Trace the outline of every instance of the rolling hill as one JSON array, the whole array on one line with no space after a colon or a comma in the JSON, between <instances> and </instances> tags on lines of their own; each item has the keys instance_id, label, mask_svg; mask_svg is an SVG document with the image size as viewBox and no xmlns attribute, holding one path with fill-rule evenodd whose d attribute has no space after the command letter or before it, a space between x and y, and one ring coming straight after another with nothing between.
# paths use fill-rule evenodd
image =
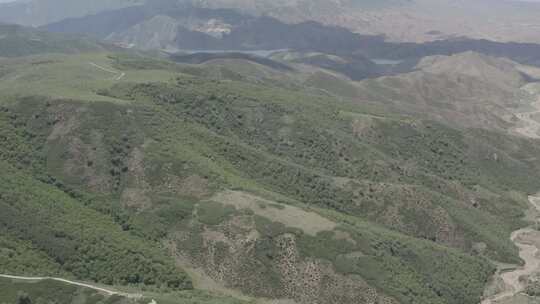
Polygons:
<instances>
[{"instance_id":1,"label":"rolling hill","mask_svg":"<svg viewBox=\"0 0 540 304\"><path fill-rule=\"evenodd\" d=\"M304 82L312 76L303 68L286 70L254 62L248 58L197 60L188 64L120 52L103 51L68 55L43 54L3 60L0 136L4 141L0 153L2 208L0 254L11 258L0 260L0 273L55 275L141 290L149 298L156 296L175 298L176 294L209 304L225 295L256 301L289 299L297 303L477 303L495 267L490 261L519 262L516 249L506 236L520 225L527 194L537 190L539 148L533 140L513 136L496 128L460 127L409 111L410 104L424 102L418 95L405 99L408 86L403 86L403 104L388 104L387 95L368 87L374 98L337 97L318 90L316 83ZM486 81L478 71L501 72L499 81L513 88L528 81L512 70L513 63L475 54L464 54L453 57L427 58L418 65L419 72L434 85L440 77L447 80L457 62L476 66L459 76L480 86ZM456 98L485 91L446 91ZM390 76L373 81L397 83ZM442 106L432 106L428 113L437 113ZM204 296L191 288L210 290ZM317 67L316 73L330 73ZM205 72L220 69L220 74ZM360 84L343 80L354 87Z\"/></svg>"},{"instance_id":2,"label":"rolling hill","mask_svg":"<svg viewBox=\"0 0 540 304\"><path fill-rule=\"evenodd\" d=\"M427 117L441 121L459 128L478 128L497 129L501 131L508 130L512 123L512 109L533 101L535 97L521 89L528 77L520 71L517 63L504 59L496 58L471 52L467 52L449 56L442 56L426 57L419 62L413 72L363 81L359 85L360 91L359 95L363 99L384 101L390 104L395 104Z\"/></svg>"},{"instance_id":3,"label":"rolling hill","mask_svg":"<svg viewBox=\"0 0 540 304\"><path fill-rule=\"evenodd\" d=\"M80 37L74 36L50 33L16 25L0 24L0 57L11 57L24 56L42 53L69 53L92 52L106 49L106 45L90 39L84 39Z\"/></svg>"},{"instance_id":4,"label":"rolling hill","mask_svg":"<svg viewBox=\"0 0 540 304\"><path fill-rule=\"evenodd\" d=\"M86 1L54 0L34 0L26 1L24 0L7 3L0 3L0 22L7 23L14 23L27 26L38 26L70 18L81 17L86 15L93 14L112 9L116 9L143 3L143 1L135 0L108 0Z\"/></svg>"}]
</instances>

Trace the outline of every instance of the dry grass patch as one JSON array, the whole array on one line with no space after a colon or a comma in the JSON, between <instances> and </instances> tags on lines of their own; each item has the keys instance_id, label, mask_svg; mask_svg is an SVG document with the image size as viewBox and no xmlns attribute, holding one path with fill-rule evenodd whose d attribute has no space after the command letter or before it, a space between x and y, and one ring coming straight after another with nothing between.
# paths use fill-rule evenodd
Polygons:
<instances>
[{"instance_id":1,"label":"dry grass patch","mask_svg":"<svg viewBox=\"0 0 540 304\"><path fill-rule=\"evenodd\" d=\"M333 230L337 224L329 220L316 213L306 211L297 207L281 204L271 201L240 191L223 191L213 196L210 200L228 205L232 205L238 209L247 209L251 210L257 215L267 218L272 221L281 223L288 227L301 229L307 234L314 236L319 232Z\"/></svg>"}]
</instances>

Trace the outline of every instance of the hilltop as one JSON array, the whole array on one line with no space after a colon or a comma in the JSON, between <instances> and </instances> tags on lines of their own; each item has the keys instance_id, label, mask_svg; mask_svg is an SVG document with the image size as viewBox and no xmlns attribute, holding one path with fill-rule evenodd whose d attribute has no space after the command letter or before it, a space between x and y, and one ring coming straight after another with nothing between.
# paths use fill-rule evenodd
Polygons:
<instances>
[{"instance_id":1,"label":"hilltop","mask_svg":"<svg viewBox=\"0 0 540 304\"><path fill-rule=\"evenodd\" d=\"M504 59L487 56L471 52L467 52L450 56L443 56L425 57L417 65L413 72L363 81L359 84L361 97L372 100L384 100L388 103L407 108L411 111L441 121L459 128L480 128L506 130L512 125L512 109L533 101L535 97L520 88L527 83L528 76L521 72L517 63Z\"/></svg>"},{"instance_id":2,"label":"hilltop","mask_svg":"<svg viewBox=\"0 0 540 304\"><path fill-rule=\"evenodd\" d=\"M103 11L125 7L144 3L144 1L136 0L107 0L85 1L57 0L31 0L27 1L18 1L10 3L0 3L0 22L7 23L14 23L27 26L38 26L70 18L75 18L98 13Z\"/></svg>"},{"instance_id":3,"label":"hilltop","mask_svg":"<svg viewBox=\"0 0 540 304\"><path fill-rule=\"evenodd\" d=\"M42 53L69 53L92 52L105 50L106 46L96 41L75 36L55 34L16 25L4 24L0 24L0 57L13 57L24 56Z\"/></svg>"}]
</instances>

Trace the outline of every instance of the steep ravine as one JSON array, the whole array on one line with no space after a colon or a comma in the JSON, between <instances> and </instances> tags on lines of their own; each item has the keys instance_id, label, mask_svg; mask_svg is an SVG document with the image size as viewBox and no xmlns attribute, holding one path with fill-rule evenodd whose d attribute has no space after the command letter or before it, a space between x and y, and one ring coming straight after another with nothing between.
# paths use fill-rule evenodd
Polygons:
<instances>
[{"instance_id":1,"label":"steep ravine","mask_svg":"<svg viewBox=\"0 0 540 304\"><path fill-rule=\"evenodd\" d=\"M528 227L517 230L512 233L510 238L519 249L519 256L524 261L524 265L511 271L499 273L499 277L503 280L505 286L504 290L482 301L481 304L492 304L499 303L499 301L516 295L522 292L527 287L520 281L520 277L531 275L539 270L540 266L540 257L537 255L539 250L536 246L529 243L523 240L523 236L534 231L532 227ZM530 196L529 201L534 207L537 212L540 212L540 197Z\"/></svg>"}]
</instances>

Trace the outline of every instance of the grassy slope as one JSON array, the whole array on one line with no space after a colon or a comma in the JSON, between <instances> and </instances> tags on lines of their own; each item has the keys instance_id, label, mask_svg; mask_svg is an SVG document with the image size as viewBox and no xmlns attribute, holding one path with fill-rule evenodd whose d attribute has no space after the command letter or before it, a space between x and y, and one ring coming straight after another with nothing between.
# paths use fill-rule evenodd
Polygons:
<instances>
[{"instance_id":1,"label":"grassy slope","mask_svg":"<svg viewBox=\"0 0 540 304\"><path fill-rule=\"evenodd\" d=\"M16 281L2 278L0 281L0 288L2 291L0 298L0 303L18 303L23 294L27 295L32 303L51 302L62 304L76 303L87 304L102 302L119 304L132 302L124 298L115 296L109 297L104 296L90 289L80 288L49 280L40 282L28 282Z\"/></svg>"},{"instance_id":2,"label":"grassy slope","mask_svg":"<svg viewBox=\"0 0 540 304\"><path fill-rule=\"evenodd\" d=\"M248 290L248 283L225 279L224 283L257 296L296 296L280 293L283 276L271 258L280 251L273 242L285 232L295 235L300 266L313 260L330 262L332 276L344 279L359 275L381 295L397 299L400 303L476 303L492 268L484 257L516 262L516 252L506 237L520 222L522 200L510 191L531 192L538 189L529 176L536 176L538 164L524 161L539 152L530 142L483 131L459 132L439 124L394 116L380 117L380 111L318 95L293 92L279 87L194 78L173 73L183 69L164 66L162 62L149 61L140 66L115 64L102 54L56 58L36 69L28 58L10 62L10 74L0 79L0 85L13 94L45 94L56 98L7 98L1 117L2 133L8 144L2 147L2 192L10 195L0 201L13 215L2 218L2 227L10 232L4 246L29 255L21 260L45 261L42 267L31 269L36 272L63 271L76 277L123 284L137 272L129 267L112 268L89 262L95 259L93 240L99 238L115 250L97 251L105 266L124 250L138 251L141 257L162 256L158 242L173 238L179 250L191 256L204 255L223 244L202 245L203 230L222 232L230 218L246 217L259 224L254 227L260 235L254 255L243 257L256 263L246 269L228 269L234 274L251 278L253 283L267 288ZM233 188L320 212L335 221L354 241L335 240L336 230L319 234L317 238L238 209L211 208L217 215L193 217L194 210L201 211L206 199L217 191ZM107 73L89 68L88 61L123 70L128 74L118 82L108 78ZM74 255L63 253L55 243L88 245L88 251L76 245ZM8 76L20 74L31 80L23 86ZM45 243L39 233L52 229L53 241ZM160 267L171 262L164 255L162 261L147 267ZM67 220L50 222L50 217L60 214ZM487 244L487 251L476 251L479 241ZM7 271L22 271L14 266L0 264ZM40 224L32 230L24 226L31 221ZM86 101L57 100L61 97L79 98ZM189 238L174 239L178 233L188 233ZM157 271L158 282L166 282L161 271ZM49 81L41 92L31 90ZM262 269L263 275L257 275L255 269ZM89 234L79 232L87 226ZM40 220L32 219L40 211Z\"/></svg>"},{"instance_id":3,"label":"grassy slope","mask_svg":"<svg viewBox=\"0 0 540 304\"><path fill-rule=\"evenodd\" d=\"M172 304L178 303L187 304L205 303L212 304L216 303L225 304L239 304L246 303L232 298L219 296L197 291L189 291L179 292L168 295L147 294L148 297L144 297L140 299L130 299L120 296L109 296L101 294L91 289L69 285L59 282L50 280L40 281L23 281L0 278L0 289L2 292L0 295L0 303L12 304L17 303L23 293L28 296L32 303L50 303L69 304L73 303L88 304L106 303L109 304L135 304L133 303L145 304L150 303L152 299L159 303Z\"/></svg>"},{"instance_id":4,"label":"grassy slope","mask_svg":"<svg viewBox=\"0 0 540 304\"><path fill-rule=\"evenodd\" d=\"M5 96L21 94L23 91L25 95L42 95L76 99L100 101L116 101L96 94L98 89L112 85L120 74L111 73L98 68L91 63L97 64L112 71L116 71L106 53L87 53L75 56L55 55L38 55L7 60L2 61L0 88ZM141 70L129 72L121 81L141 82L146 81L167 81L175 76L172 72L165 70Z\"/></svg>"}]
</instances>

